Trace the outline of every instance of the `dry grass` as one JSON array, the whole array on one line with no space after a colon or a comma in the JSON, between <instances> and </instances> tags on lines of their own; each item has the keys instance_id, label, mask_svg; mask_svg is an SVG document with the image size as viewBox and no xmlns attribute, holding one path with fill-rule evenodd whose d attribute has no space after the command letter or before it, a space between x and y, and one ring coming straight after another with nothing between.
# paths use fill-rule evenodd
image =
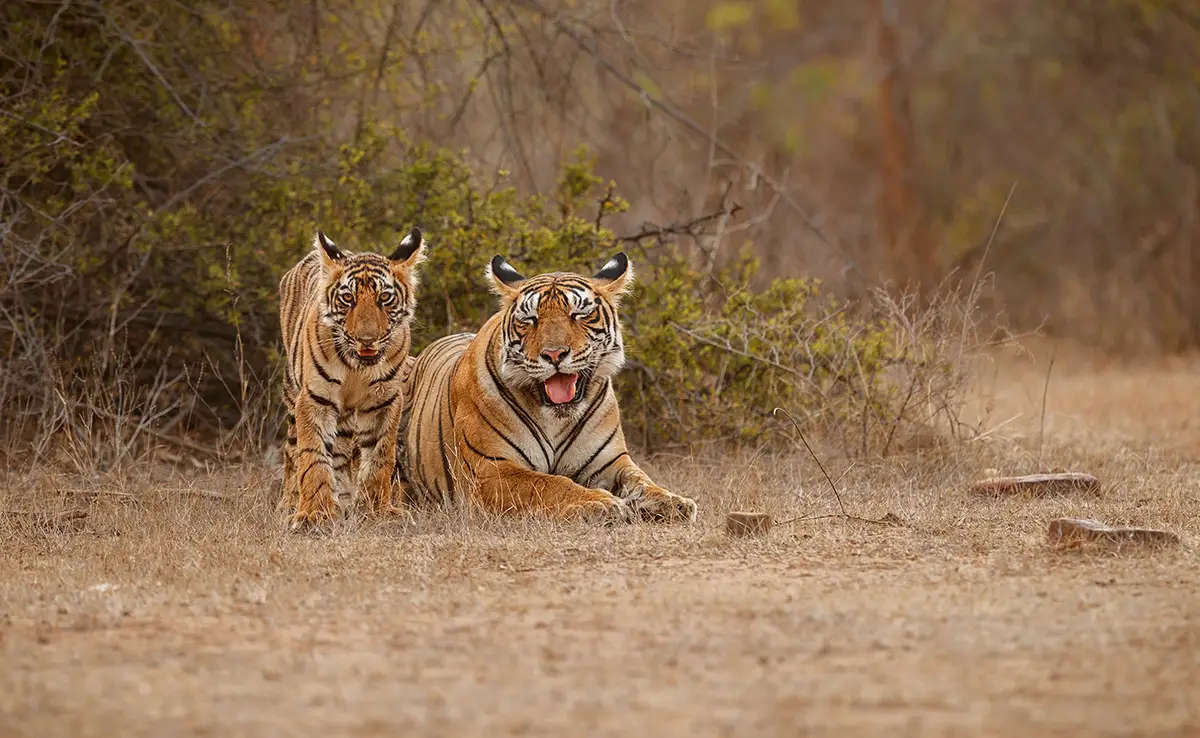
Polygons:
<instances>
[{"instance_id":1,"label":"dry grass","mask_svg":"<svg viewBox=\"0 0 1200 738\"><path fill-rule=\"evenodd\" d=\"M902 527L822 520L778 528L766 539L730 539L721 528L728 508L766 509L780 518L835 510L824 480L806 455L653 459L646 466L668 486L696 495L703 509L699 525L690 528L636 527L599 530L534 522L500 523L455 513L421 516L414 527L366 526L323 540L283 534L268 496L277 483L268 471L234 470L218 475L108 481L91 487L49 475L10 484L0 508L25 511L87 508L88 518L55 526L25 514L3 517L0 580L0 735L422 734L661 735L798 734L806 729L889 735L1176 734L1200 730L1200 602L1196 598L1200 520L1200 373L1193 364L1101 368L1059 349L1048 393L1043 445L1039 443L1046 363L1000 357L990 418L1003 425L981 442L852 467L839 484L848 509L863 516L899 515ZM1058 466L1094 471L1107 486L1099 500L987 501L965 496L966 483L990 469L1013 474ZM1185 537L1182 546L1154 551L1106 548L1054 551L1043 540L1047 520L1062 514L1171 528ZM847 464L828 459L835 478Z\"/></svg>"}]
</instances>

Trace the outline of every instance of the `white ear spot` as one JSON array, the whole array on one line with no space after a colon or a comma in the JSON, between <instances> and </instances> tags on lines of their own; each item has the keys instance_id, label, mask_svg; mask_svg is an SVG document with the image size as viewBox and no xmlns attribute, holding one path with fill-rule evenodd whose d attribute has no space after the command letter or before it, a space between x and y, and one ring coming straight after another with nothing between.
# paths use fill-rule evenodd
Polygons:
<instances>
[{"instance_id":1,"label":"white ear spot","mask_svg":"<svg viewBox=\"0 0 1200 738\"><path fill-rule=\"evenodd\" d=\"M629 271L629 262L627 256L624 252L618 252L597 272L593 275L593 279L604 280L602 281L611 282L621 278Z\"/></svg>"}]
</instances>

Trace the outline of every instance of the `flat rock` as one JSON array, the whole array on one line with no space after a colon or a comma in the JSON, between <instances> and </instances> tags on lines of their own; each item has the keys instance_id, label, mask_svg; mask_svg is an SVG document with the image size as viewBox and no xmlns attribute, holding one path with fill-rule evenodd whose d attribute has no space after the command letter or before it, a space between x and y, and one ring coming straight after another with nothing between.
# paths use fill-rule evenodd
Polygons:
<instances>
[{"instance_id":1,"label":"flat rock","mask_svg":"<svg viewBox=\"0 0 1200 738\"><path fill-rule=\"evenodd\" d=\"M1065 547L1092 541L1159 545L1176 544L1180 542L1179 536L1171 531L1136 527L1114 527L1093 519L1079 518L1060 518L1051 521L1048 526L1047 537L1050 544Z\"/></svg>"},{"instance_id":2,"label":"flat rock","mask_svg":"<svg viewBox=\"0 0 1200 738\"><path fill-rule=\"evenodd\" d=\"M726 514L726 530L730 535L739 536L765 535L770 531L774 523L772 516L767 513L760 513L740 511L731 511Z\"/></svg>"},{"instance_id":3,"label":"flat rock","mask_svg":"<svg viewBox=\"0 0 1200 738\"><path fill-rule=\"evenodd\" d=\"M1095 476L1080 472L1061 472L1004 477L998 477L976 481L969 486L972 493L994 497L1019 495L1035 497L1076 492L1099 495L1101 490L1101 484Z\"/></svg>"}]
</instances>

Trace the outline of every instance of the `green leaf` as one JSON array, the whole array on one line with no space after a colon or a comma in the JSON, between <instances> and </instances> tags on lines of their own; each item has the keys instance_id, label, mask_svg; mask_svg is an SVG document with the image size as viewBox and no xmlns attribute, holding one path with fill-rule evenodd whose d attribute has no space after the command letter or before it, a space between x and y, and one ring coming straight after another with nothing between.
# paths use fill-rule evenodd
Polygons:
<instances>
[{"instance_id":1,"label":"green leaf","mask_svg":"<svg viewBox=\"0 0 1200 738\"><path fill-rule=\"evenodd\" d=\"M746 25L751 20L752 10L749 4L745 2L720 2L713 6L708 12L705 25L711 30L718 31L736 28Z\"/></svg>"}]
</instances>

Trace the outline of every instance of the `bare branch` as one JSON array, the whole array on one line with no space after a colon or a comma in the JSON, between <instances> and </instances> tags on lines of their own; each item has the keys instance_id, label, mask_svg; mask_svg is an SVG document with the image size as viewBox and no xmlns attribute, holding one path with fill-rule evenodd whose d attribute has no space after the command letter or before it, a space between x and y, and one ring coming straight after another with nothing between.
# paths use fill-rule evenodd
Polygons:
<instances>
[{"instance_id":1,"label":"bare branch","mask_svg":"<svg viewBox=\"0 0 1200 738\"><path fill-rule=\"evenodd\" d=\"M813 219L794 199L778 181L754 165L745 157L685 113L674 106L651 95L594 48L593 44L561 18L534 0L511 0L512 4L524 7L550 20L557 29L573 41L579 48L590 56L609 74L638 95L649 106L659 110L705 138L725 155L754 170L762 182L773 189L810 230L828 247L845 259L847 271L861 277L856 263L845 250L833 243L815 223Z\"/></svg>"}]
</instances>

